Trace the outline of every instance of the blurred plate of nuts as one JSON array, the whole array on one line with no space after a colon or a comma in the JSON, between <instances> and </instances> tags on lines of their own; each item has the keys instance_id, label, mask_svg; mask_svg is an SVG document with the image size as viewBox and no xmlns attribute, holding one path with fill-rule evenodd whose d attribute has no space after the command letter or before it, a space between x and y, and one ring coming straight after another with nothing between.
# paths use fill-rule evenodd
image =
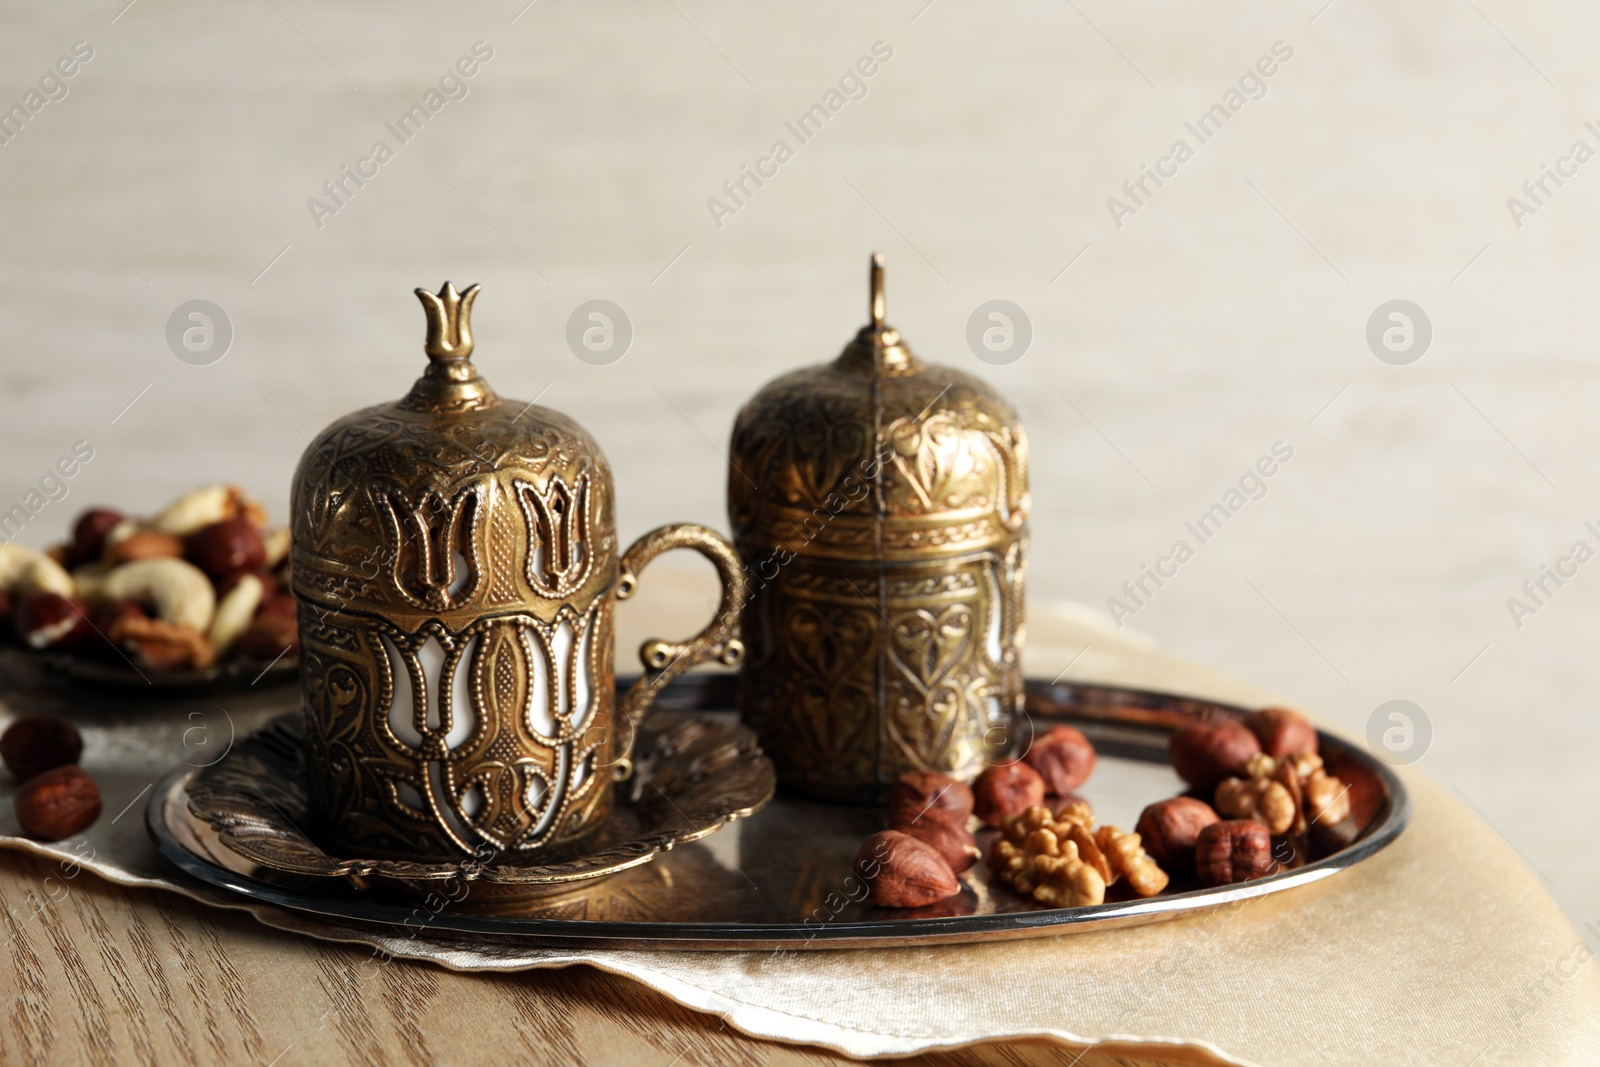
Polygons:
<instances>
[{"instance_id":1,"label":"blurred plate of nuts","mask_svg":"<svg viewBox=\"0 0 1600 1067\"><path fill-rule=\"evenodd\" d=\"M328 857L292 862L222 838L236 831L227 820L195 814L194 769L181 767L152 791L146 821L162 852L188 874L254 900L332 919L397 926L416 921L456 939L663 949L842 948L1038 937L1156 922L1295 891L1366 861L1396 839L1409 819L1410 801L1397 775L1360 746L1320 732L1286 709L1244 709L1181 696L1098 686L1029 681L1021 758L996 765L969 786L928 770L893 783L879 808L832 805L780 792L760 810L706 835L651 849L653 861L618 868L607 876L510 898L472 891L484 870L469 862L410 885ZM658 731L682 715L737 731L733 676L700 675L680 679L661 692L647 722ZM287 832L284 814L257 803L239 827L250 834ZM290 752L279 737L276 804L293 813ZM625 808L655 787L657 770L642 762Z\"/></svg>"},{"instance_id":2,"label":"blurred plate of nuts","mask_svg":"<svg viewBox=\"0 0 1600 1067\"><path fill-rule=\"evenodd\" d=\"M13 542L0 545L0 645L45 667L92 685L148 693L223 689L297 678L299 653L294 601L287 588L289 530L270 526L262 507L237 487L217 483L186 492L149 517L131 516L109 508L91 508L77 515L67 540L42 552Z\"/></svg>"}]
</instances>

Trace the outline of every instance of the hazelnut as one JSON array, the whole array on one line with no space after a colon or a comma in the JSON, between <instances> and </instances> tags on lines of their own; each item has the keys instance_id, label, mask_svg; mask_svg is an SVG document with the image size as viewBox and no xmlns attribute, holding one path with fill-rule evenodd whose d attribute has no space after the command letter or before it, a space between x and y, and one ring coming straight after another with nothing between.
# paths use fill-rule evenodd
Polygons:
<instances>
[{"instance_id":1,"label":"hazelnut","mask_svg":"<svg viewBox=\"0 0 1600 1067\"><path fill-rule=\"evenodd\" d=\"M83 644L94 632L83 604L75 599L52 593L39 593L16 600L12 614L12 625L16 637L34 649L55 648L67 651Z\"/></svg>"},{"instance_id":2,"label":"hazelnut","mask_svg":"<svg viewBox=\"0 0 1600 1067\"><path fill-rule=\"evenodd\" d=\"M959 873L971 867L981 855L974 835L962 825L924 816L921 820L911 823L892 823L891 829L903 832L934 848L955 873Z\"/></svg>"},{"instance_id":3,"label":"hazelnut","mask_svg":"<svg viewBox=\"0 0 1600 1067\"><path fill-rule=\"evenodd\" d=\"M886 830L873 835L864 842L857 854L856 870L869 886L869 899L878 906L897 908L921 907L949 897L960 891L960 884L954 873L936 849L920 840L900 831Z\"/></svg>"},{"instance_id":4,"label":"hazelnut","mask_svg":"<svg viewBox=\"0 0 1600 1067\"><path fill-rule=\"evenodd\" d=\"M1189 724L1172 733L1169 744L1173 768L1179 776L1191 785L1202 790L1210 790L1223 778L1238 773L1249 759L1260 752L1260 744L1254 733L1240 723L1230 719L1215 718Z\"/></svg>"},{"instance_id":5,"label":"hazelnut","mask_svg":"<svg viewBox=\"0 0 1600 1067\"><path fill-rule=\"evenodd\" d=\"M83 512L75 522L72 531L72 540L67 550L67 556L69 569L101 559L107 535L125 519L121 512L104 508L95 508Z\"/></svg>"},{"instance_id":6,"label":"hazelnut","mask_svg":"<svg viewBox=\"0 0 1600 1067\"><path fill-rule=\"evenodd\" d=\"M1252 820L1242 819L1220 821L1205 827L1198 836L1195 851L1195 868L1202 882L1212 886L1236 883L1271 874L1275 866L1271 850L1271 836L1266 826Z\"/></svg>"},{"instance_id":7,"label":"hazelnut","mask_svg":"<svg viewBox=\"0 0 1600 1067\"><path fill-rule=\"evenodd\" d=\"M68 764L44 772L31 778L20 787L14 799L14 807L19 824L27 836L44 841L57 841L81 832L93 823L103 809L100 794L94 780L76 764Z\"/></svg>"},{"instance_id":8,"label":"hazelnut","mask_svg":"<svg viewBox=\"0 0 1600 1067\"><path fill-rule=\"evenodd\" d=\"M94 631L83 652L110 662L126 665L127 660L119 645L110 636L117 623L124 618L149 618L148 614L141 605L131 601L115 601L99 605L90 612Z\"/></svg>"},{"instance_id":9,"label":"hazelnut","mask_svg":"<svg viewBox=\"0 0 1600 1067\"><path fill-rule=\"evenodd\" d=\"M77 729L65 719L44 715L33 715L14 720L0 736L0 757L18 782L24 782L43 772L59 766L78 763L84 743Z\"/></svg>"},{"instance_id":10,"label":"hazelnut","mask_svg":"<svg viewBox=\"0 0 1600 1067\"><path fill-rule=\"evenodd\" d=\"M1201 831L1206 827L1220 821L1217 813L1206 803L1193 797L1179 796L1148 805L1141 813L1134 831L1141 837L1144 847L1161 867L1170 872L1189 872L1193 869L1196 841Z\"/></svg>"},{"instance_id":11,"label":"hazelnut","mask_svg":"<svg viewBox=\"0 0 1600 1067\"><path fill-rule=\"evenodd\" d=\"M1007 819L1032 807L1042 805L1045 792L1044 780L1035 769L1026 763L1018 761L989 767L980 774L973 784L974 810L979 819L989 826L1000 826Z\"/></svg>"},{"instance_id":12,"label":"hazelnut","mask_svg":"<svg viewBox=\"0 0 1600 1067\"><path fill-rule=\"evenodd\" d=\"M240 517L212 523L187 536L184 553L187 559L217 581L239 573L263 569L267 552L258 527L248 519Z\"/></svg>"},{"instance_id":13,"label":"hazelnut","mask_svg":"<svg viewBox=\"0 0 1600 1067\"><path fill-rule=\"evenodd\" d=\"M1082 732L1070 726L1059 725L1034 738L1033 742L1024 758L1043 778L1049 792L1062 796L1070 794L1088 780L1094 768L1096 755L1093 746Z\"/></svg>"},{"instance_id":14,"label":"hazelnut","mask_svg":"<svg viewBox=\"0 0 1600 1067\"><path fill-rule=\"evenodd\" d=\"M1318 754L1318 739L1315 727L1301 715L1287 708L1269 707L1253 712L1243 722L1258 738L1262 751L1275 758L1282 758L1288 755Z\"/></svg>"},{"instance_id":15,"label":"hazelnut","mask_svg":"<svg viewBox=\"0 0 1600 1067\"><path fill-rule=\"evenodd\" d=\"M280 612L268 613L263 607L234 647L246 655L259 660L273 661L282 656L297 656L299 652L299 642L296 622L293 615L286 616Z\"/></svg>"},{"instance_id":16,"label":"hazelnut","mask_svg":"<svg viewBox=\"0 0 1600 1067\"><path fill-rule=\"evenodd\" d=\"M140 560L181 557L183 553L182 541L172 535L153 530L137 530L106 546L103 559L109 568Z\"/></svg>"},{"instance_id":17,"label":"hazelnut","mask_svg":"<svg viewBox=\"0 0 1600 1067\"><path fill-rule=\"evenodd\" d=\"M292 621L296 619L296 603L292 594L285 592L280 589L278 593L269 595L265 590L262 603L257 612L257 619L271 616L286 619Z\"/></svg>"},{"instance_id":18,"label":"hazelnut","mask_svg":"<svg viewBox=\"0 0 1600 1067\"><path fill-rule=\"evenodd\" d=\"M890 788L888 795L890 825L903 829L912 825L935 820L963 829L973 809L974 797L970 787L946 774L936 771L912 771L900 776Z\"/></svg>"}]
</instances>

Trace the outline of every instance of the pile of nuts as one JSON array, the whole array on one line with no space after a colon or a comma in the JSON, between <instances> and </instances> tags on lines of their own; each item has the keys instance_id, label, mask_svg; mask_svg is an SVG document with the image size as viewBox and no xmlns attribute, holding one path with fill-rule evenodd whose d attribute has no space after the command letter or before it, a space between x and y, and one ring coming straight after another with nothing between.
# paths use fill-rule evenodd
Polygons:
<instances>
[{"instance_id":1,"label":"pile of nuts","mask_svg":"<svg viewBox=\"0 0 1600 1067\"><path fill-rule=\"evenodd\" d=\"M1239 721L1221 717L1194 722L1174 732L1170 740L1171 763L1192 791L1147 805L1131 834L1111 825L1097 826L1090 804L1075 794L1093 772L1096 752L1086 736L1070 726L1057 726L1037 736L1022 760L988 767L969 787L941 772L917 771L902 776L889 791L889 828L868 838L857 855L856 871L869 885L869 900L881 907L917 909L950 897L961 891L959 876L981 856L971 820L999 831L986 856L990 871L1022 895L1053 908L1103 904L1111 887L1126 896L1152 897L1166 890L1174 877L1212 887L1275 874L1282 866L1274 851L1276 842L1294 841L1314 828L1339 827L1351 814L1347 786L1327 770L1319 754L1316 729L1301 715L1285 708L1265 708Z\"/></svg>"},{"instance_id":2,"label":"pile of nuts","mask_svg":"<svg viewBox=\"0 0 1600 1067\"><path fill-rule=\"evenodd\" d=\"M1060 725L1035 738L1024 760L992 766L980 774L971 787L939 771L912 771L900 777L889 790L889 829L869 837L857 854L856 871L869 886L869 899L878 906L900 908L925 906L957 894L961 887L957 875L971 867L982 854L970 825L972 817L993 828L1043 802L1047 791L1072 800L1071 793L1088 779L1096 762L1093 746L1079 730Z\"/></svg>"},{"instance_id":3,"label":"pile of nuts","mask_svg":"<svg viewBox=\"0 0 1600 1067\"><path fill-rule=\"evenodd\" d=\"M998 828L1008 819L1030 808L1042 805L1046 793L1069 799L1088 780L1094 768L1096 756L1092 745L1084 734L1072 727L1061 725L1035 737L1021 761L994 765L984 770L974 782L977 815L987 825Z\"/></svg>"},{"instance_id":4,"label":"pile of nuts","mask_svg":"<svg viewBox=\"0 0 1600 1067\"><path fill-rule=\"evenodd\" d=\"M1212 798L1212 804L1189 794L1154 803L1143 810L1136 828L1150 853L1169 871L1194 874L1205 885L1230 884L1273 873L1282 866L1274 855L1274 838L1297 838L1314 826L1335 827L1350 816L1348 787L1324 768L1314 727L1298 713L1282 708L1264 708L1240 721L1217 718L1192 723L1174 732L1169 742L1173 768L1194 790Z\"/></svg>"},{"instance_id":5,"label":"pile of nuts","mask_svg":"<svg viewBox=\"0 0 1600 1067\"><path fill-rule=\"evenodd\" d=\"M60 718L38 715L15 720L0 736L0 757L14 777L22 784L13 801L16 815L24 834L41 841L58 841L89 828L103 809L98 787L90 776L77 765L83 746L81 736L72 724Z\"/></svg>"},{"instance_id":6,"label":"pile of nuts","mask_svg":"<svg viewBox=\"0 0 1600 1067\"><path fill-rule=\"evenodd\" d=\"M0 544L0 628L8 621L12 639L33 650L51 649L121 662L125 659L143 671L164 672L207 668L232 652L265 662L299 653L294 604L287 587L288 529L267 529L262 507L233 486L211 485L184 494L150 519L131 518L103 507L84 512L74 523L71 541L44 554L14 543Z\"/></svg>"},{"instance_id":7,"label":"pile of nuts","mask_svg":"<svg viewBox=\"0 0 1600 1067\"><path fill-rule=\"evenodd\" d=\"M974 809L974 791L965 784L938 771L913 771L901 776L889 790L890 828L869 837L857 852L856 871L869 887L869 899L879 907L904 908L923 907L957 894L961 887L957 875L970 867L982 855L968 824Z\"/></svg>"}]
</instances>

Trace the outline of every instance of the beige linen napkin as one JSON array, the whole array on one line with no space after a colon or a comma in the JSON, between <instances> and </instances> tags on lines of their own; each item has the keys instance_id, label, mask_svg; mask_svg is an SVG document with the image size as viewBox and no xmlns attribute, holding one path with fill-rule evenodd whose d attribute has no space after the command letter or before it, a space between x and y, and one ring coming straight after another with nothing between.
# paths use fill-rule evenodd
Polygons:
<instances>
[{"instance_id":1,"label":"beige linen napkin","mask_svg":"<svg viewBox=\"0 0 1600 1067\"><path fill-rule=\"evenodd\" d=\"M1197 1045L1228 1061L1263 1065L1338 1064L1600 1064L1600 928L1580 936L1519 857L1486 823L1423 774L1401 770L1415 804L1411 825L1394 845L1349 871L1304 888L1199 917L1137 928L993 944L837 952L719 954L620 952L574 954L608 971L632 976L688 1004L718 1013L749 1034L826 1046L860 1057L905 1054L1006 1036L1041 1035L1069 1041ZM1032 605L1027 658L1036 673L1074 661L1069 678L1199 695L1250 706L1284 700L1212 669L1185 662L1144 639L1104 626L1091 608Z\"/></svg>"}]
</instances>

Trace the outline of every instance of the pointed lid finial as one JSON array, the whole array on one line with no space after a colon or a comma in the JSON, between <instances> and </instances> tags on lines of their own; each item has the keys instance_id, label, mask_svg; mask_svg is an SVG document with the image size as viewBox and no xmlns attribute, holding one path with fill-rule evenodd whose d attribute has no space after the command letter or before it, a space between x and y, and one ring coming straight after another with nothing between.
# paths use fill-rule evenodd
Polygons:
<instances>
[{"instance_id":1,"label":"pointed lid finial","mask_svg":"<svg viewBox=\"0 0 1600 1067\"><path fill-rule=\"evenodd\" d=\"M867 371L881 377L894 377L918 373L924 366L904 343L896 329L886 324L885 273L885 256L880 252L873 252L869 262L869 322L860 329L855 337L840 356L840 365Z\"/></svg>"},{"instance_id":2,"label":"pointed lid finial","mask_svg":"<svg viewBox=\"0 0 1600 1067\"><path fill-rule=\"evenodd\" d=\"M437 295L419 287L414 291L424 307L427 318L427 334L424 351L434 360L467 360L474 350L470 322L472 304L480 289L479 285L473 284L463 293L458 293L451 282L447 281Z\"/></svg>"},{"instance_id":3,"label":"pointed lid finial","mask_svg":"<svg viewBox=\"0 0 1600 1067\"><path fill-rule=\"evenodd\" d=\"M495 393L479 375L469 358L475 349L471 329L471 310L481 286L474 284L461 293L448 280L437 294L420 287L414 290L428 316L425 350L430 359L428 367L401 404L404 410L442 412L472 410L492 406L500 401Z\"/></svg>"},{"instance_id":4,"label":"pointed lid finial","mask_svg":"<svg viewBox=\"0 0 1600 1067\"><path fill-rule=\"evenodd\" d=\"M880 252L873 252L871 258L869 272L870 304L869 308L871 325L876 329L880 329L884 326L886 309L884 286L884 255Z\"/></svg>"}]
</instances>

